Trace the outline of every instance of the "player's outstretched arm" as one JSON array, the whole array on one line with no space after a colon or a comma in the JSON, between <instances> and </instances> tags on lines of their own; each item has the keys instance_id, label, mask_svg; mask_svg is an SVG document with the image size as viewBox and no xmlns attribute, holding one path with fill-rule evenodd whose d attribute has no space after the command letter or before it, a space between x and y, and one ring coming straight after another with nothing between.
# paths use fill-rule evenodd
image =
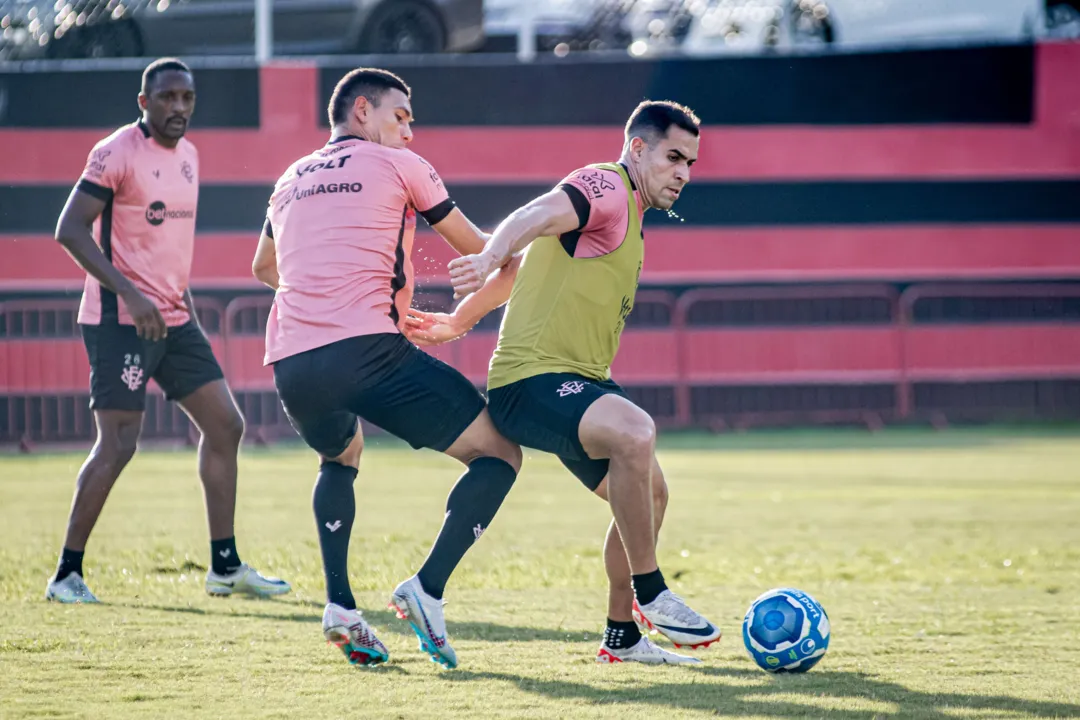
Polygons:
<instances>
[{"instance_id":1,"label":"player's outstretched arm","mask_svg":"<svg viewBox=\"0 0 1080 720\"><path fill-rule=\"evenodd\" d=\"M76 187L70 195L60 215L54 237L79 265L102 285L122 299L135 324L138 335L153 342L166 337L167 328L160 312L128 279L124 277L106 257L93 238L92 225L105 209L106 201L81 190Z\"/></svg>"},{"instance_id":2,"label":"player's outstretched arm","mask_svg":"<svg viewBox=\"0 0 1080 720\"><path fill-rule=\"evenodd\" d=\"M277 266L276 250L273 238L264 229L260 237L252 265L252 271L255 278L269 287L276 291L279 285L279 277Z\"/></svg>"},{"instance_id":3,"label":"player's outstretched arm","mask_svg":"<svg viewBox=\"0 0 1080 720\"><path fill-rule=\"evenodd\" d=\"M561 235L579 228L581 224L578 213L566 191L556 188L515 211L498 226L486 244L482 252L455 259L449 263L450 275L456 299L477 291L484 285L492 271L505 265L512 256L522 252L535 238Z\"/></svg>"},{"instance_id":4,"label":"player's outstretched arm","mask_svg":"<svg viewBox=\"0 0 1080 720\"><path fill-rule=\"evenodd\" d=\"M467 296L452 313L432 313L410 309L405 324L405 335L417 345L437 345L460 338L472 329L485 315L508 302L522 257L518 254L491 276L480 290Z\"/></svg>"}]
</instances>

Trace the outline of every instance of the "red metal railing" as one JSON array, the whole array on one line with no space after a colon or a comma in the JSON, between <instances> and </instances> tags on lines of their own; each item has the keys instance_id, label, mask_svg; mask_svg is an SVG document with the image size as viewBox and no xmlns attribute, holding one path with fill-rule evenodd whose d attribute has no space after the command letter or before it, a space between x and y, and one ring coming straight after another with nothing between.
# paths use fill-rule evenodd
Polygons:
<instances>
[{"instance_id":1,"label":"red metal railing","mask_svg":"<svg viewBox=\"0 0 1080 720\"><path fill-rule=\"evenodd\" d=\"M900 331L896 323L898 295L895 289L886 285L856 285L831 287L711 288L687 291L679 299L675 314L675 328L679 345L677 375L679 424L686 426L707 418L695 417L692 393L695 386L737 385L841 385L873 383L895 385L898 403L904 394L901 388L906 381L900 358ZM770 318L755 318L753 303L857 300L875 301L880 305L875 316L837 319L833 322L809 324L780 319L763 326ZM742 324L734 322L719 326L710 324L695 330L694 314L695 305L749 304ZM863 411L823 409L809 414L824 421L862 415Z\"/></svg>"},{"instance_id":2,"label":"red metal railing","mask_svg":"<svg viewBox=\"0 0 1080 720\"><path fill-rule=\"evenodd\" d=\"M695 289L681 294L642 289L624 335L612 375L625 385L663 394L669 407L674 392L673 416L659 419L673 426L708 425L790 419L879 421L911 417L929 409L918 406L915 384L962 383L1019 380L1036 382L1080 379L1080 323L1060 313L1052 320L943 322L918 316L934 303L991 301L995 298L1063 303L1080 297L1080 288L1069 285L1039 284L918 285L899 293L893 286L876 285ZM0 303L0 440L18 439L17 432L42 440L82 439L94 433L86 403L89 370L75 318L77 302L65 300L20 300ZM264 295L237 297L227 304L200 298L196 303L214 349L248 419L250 436L267 440L293 434L276 398L271 369L263 365L265 321L272 299ZM477 330L457 342L433 349L433 354L460 369L474 384L483 385L497 333ZM144 434L152 437L190 434L190 427L179 408L164 402L154 383Z\"/></svg>"},{"instance_id":3,"label":"red metal railing","mask_svg":"<svg viewBox=\"0 0 1080 720\"><path fill-rule=\"evenodd\" d=\"M901 338L901 362L907 379L902 388L904 416L920 411L914 400L914 384L921 382L952 382L999 381L1021 378L1036 380L1047 379L1080 378L1080 322L1022 320L1003 322L916 322L915 307L919 301L938 298L958 298L966 302L990 298L1023 298L1039 300L1050 298L1080 298L1080 288L1071 285L998 283L973 285L943 284L910 286L901 294L899 302Z\"/></svg>"}]
</instances>

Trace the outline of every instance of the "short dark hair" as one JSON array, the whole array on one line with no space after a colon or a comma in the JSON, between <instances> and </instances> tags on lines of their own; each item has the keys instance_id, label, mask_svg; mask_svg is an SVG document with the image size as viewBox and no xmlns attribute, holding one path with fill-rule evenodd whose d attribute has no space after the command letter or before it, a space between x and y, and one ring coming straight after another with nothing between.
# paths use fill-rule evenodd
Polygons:
<instances>
[{"instance_id":1,"label":"short dark hair","mask_svg":"<svg viewBox=\"0 0 1080 720\"><path fill-rule=\"evenodd\" d=\"M644 101L637 106L630 116L625 127L625 137L627 141L639 136L651 146L659 139L666 136L671 126L674 125L698 137L700 133L700 119L690 108L672 101Z\"/></svg>"},{"instance_id":2,"label":"short dark hair","mask_svg":"<svg viewBox=\"0 0 1080 720\"><path fill-rule=\"evenodd\" d=\"M145 94L150 94L150 88L155 77L159 74L166 71L179 71L192 74L191 70L188 65L176 58L161 58L154 61L147 66L143 72L142 77L142 92Z\"/></svg>"},{"instance_id":3,"label":"short dark hair","mask_svg":"<svg viewBox=\"0 0 1080 720\"><path fill-rule=\"evenodd\" d=\"M388 91L394 89L402 91L407 97L411 97L411 89L399 76L387 70L361 67L350 71L338 82L331 96L328 111L331 127L345 122L353 105L358 97L363 96L377 107L382 96Z\"/></svg>"}]
</instances>

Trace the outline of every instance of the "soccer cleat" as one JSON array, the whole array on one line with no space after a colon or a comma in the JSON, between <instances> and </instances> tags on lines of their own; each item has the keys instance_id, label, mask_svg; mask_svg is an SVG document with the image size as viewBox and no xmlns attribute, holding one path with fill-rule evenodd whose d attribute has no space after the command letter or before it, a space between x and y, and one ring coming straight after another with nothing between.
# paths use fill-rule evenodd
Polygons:
<instances>
[{"instance_id":1,"label":"soccer cleat","mask_svg":"<svg viewBox=\"0 0 1080 720\"><path fill-rule=\"evenodd\" d=\"M688 606L683 599L666 588L649 604L641 607L635 598L633 606L633 617L637 623L664 635L678 648L687 647L693 649L707 647L721 638L721 630L712 624Z\"/></svg>"},{"instance_id":2,"label":"soccer cleat","mask_svg":"<svg viewBox=\"0 0 1080 720\"><path fill-rule=\"evenodd\" d=\"M46 601L54 601L67 604L95 604L100 602L90 590L79 573L73 572L59 582L51 578L47 586L45 597Z\"/></svg>"},{"instance_id":3,"label":"soccer cleat","mask_svg":"<svg viewBox=\"0 0 1080 720\"><path fill-rule=\"evenodd\" d=\"M609 648L606 644L602 644L596 657L596 663L607 663L636 662L646 664L701 664L701 659L677 654L659 647L646 637L642 637L633 647L618 649Z\"/></svg>"},{"instance_id":4,"label":"soccer cleat","mask_svg":"<svg viewBox=\"0 0 1080 720\"><path fill-rule=\"evenodd\" d=\"M280 595L287 593L291 590L291 586L285 581L275 577L265 577L244 562L238 569L229 574L221 575L216 573L212 570L208 571L205 584L206 592L212 596L224 597L236 594L244 594L262 598Z\"/></svg>"},{"instance_id":5,"label":"soccer cleat","mask_svg":"<svg viewBox=\"0 0 1080 720\"><path fill-rule=\"evenodd\" d=\"M370 666L381 664L388 660L388 651L358 610L350 610L332 603L326 606L323 617L323 633L327 641L340 649L351 664Z\"/></svg>"},{"instance_id":6,"label":"soccer cleat","mask_svg":"<svg viewBox=\"0 0 1080 720\"><path fill-rule=\"evenodd\" d=\"M424 591L417 577L413 576L400 584L393 592L388 606L395 611L400 619L407 620L418 638L421 652L427 654L432 660L448 669L454 669L457 665L456 653L447 641L445 621L442 607L444 601L432 597Z\"/></svg>"}]
</instances>

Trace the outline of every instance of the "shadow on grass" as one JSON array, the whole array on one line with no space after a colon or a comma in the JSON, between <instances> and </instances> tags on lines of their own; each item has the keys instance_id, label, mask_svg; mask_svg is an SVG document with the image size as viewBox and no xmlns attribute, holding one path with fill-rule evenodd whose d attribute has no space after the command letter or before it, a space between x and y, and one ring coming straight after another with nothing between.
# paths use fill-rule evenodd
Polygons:
<instances>
[{"instance_id":1,"label":"shadow on grass","mask_svg":"<svg viewBox=\"0 0 1080 720\"><path fill-rule=\"evenodd\" d=\"M450 619L448 628L451 642L461 640L496 642L519 642L542 641L555 642L578 641L584 639L582 631L503 625L485 622L457 621ZM183 613L208 617L248 618L258 620L307 623L322 623L322 606L309 601L293 601L297 604L318 609L311 612L273 612L274 608L281 603L270 601L256 606L271 608L269 612L246 611L243 604L227 605L223 603L221 609L212 607L176 606L134 603L108 603L109 606L158 612ZM379 634L387 633L412 637L413 632L407 623L398 619L395 613L386 609L380 610L361 608L365 619L369 621ZM589 634L587 638L600 641L600 634Z\"/></svg>"},{"instance_id":2,"label":"shadow on grass","mask_svg":"<svg viewBox=\"0 0 1080 720\"><path fill-rule=\"evenodd\" d=\"M459 670L442 676L446 682L467 682L477 680L498 680L517 686L522 691L554 699L576 699L603 706L627 703L641 703L672 709L712 711L719 715L762 715L779 717L822 716L860 720L882 716L882 710L842 709L836 706L845 702L861 700L894 705L896 717L941 720L956 718L956 710L985 711L999 715L1021 713L1036 717L1080 717L1080 705L1032 700L1000 695L981 695L950 693L925 693L859 673L818 670L802 675L770 676L760 671L718 667L693 667L689 668L656 668L657 682L644 682L628 687L601 687L561 680L547 680L507 673ZM691 683L662 682L668 672L689 672L696 676ZM747 680L764 680L764 684L746 685ZM801 703L792 696L802 696L806 701ZM891 708L885 715L895 715Z\"/></svg>"}]
</instances>

